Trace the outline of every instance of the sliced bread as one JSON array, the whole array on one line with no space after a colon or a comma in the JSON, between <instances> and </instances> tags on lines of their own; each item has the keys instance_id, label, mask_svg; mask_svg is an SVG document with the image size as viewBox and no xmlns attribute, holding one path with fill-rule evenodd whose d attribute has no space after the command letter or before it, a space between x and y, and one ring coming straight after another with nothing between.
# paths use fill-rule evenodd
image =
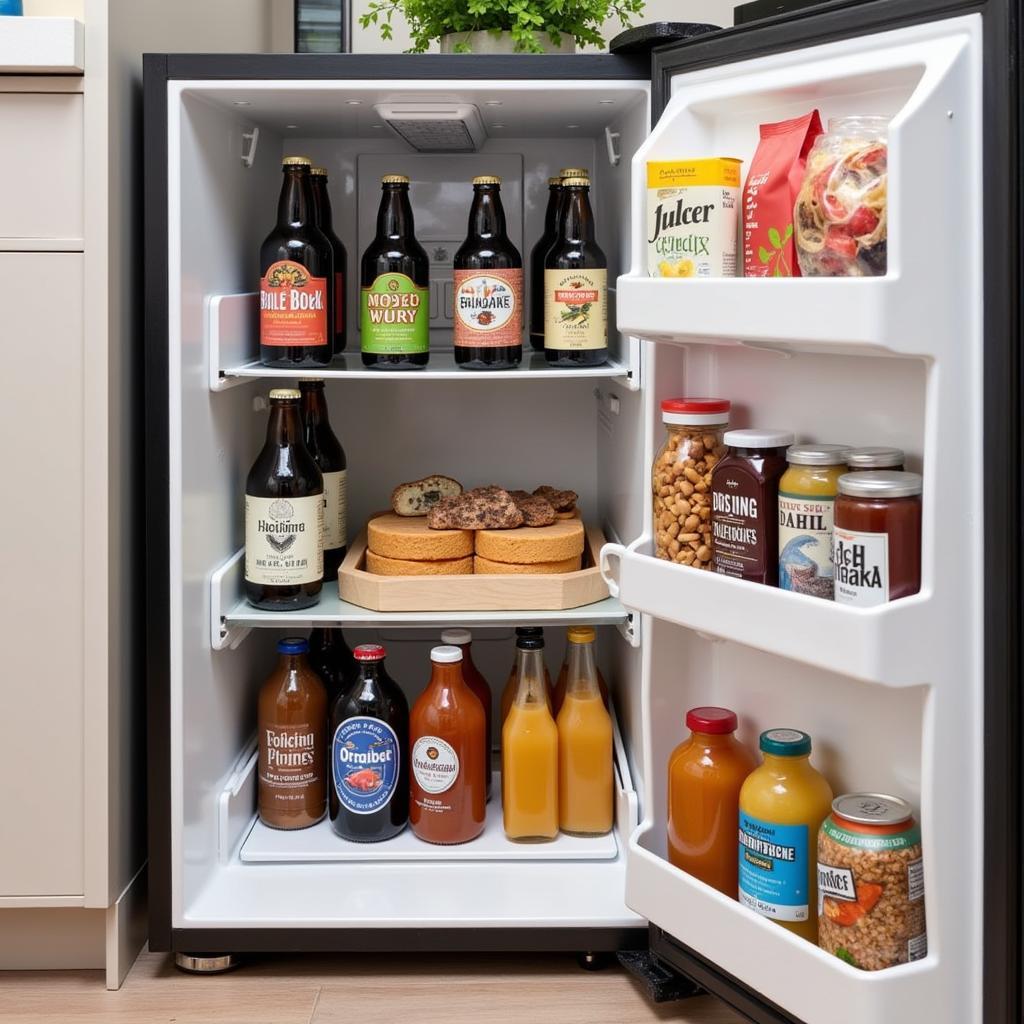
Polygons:
<instances>
[{"instance_id":1,"label":"sliced bread","mask_svg":"<svg viewBox=\"0 0 1024 1024\"><path fill-rule=\"evenodd\" d=\"M456 479L442 475L431 475L420 480L404 483L395 488L391 496L391 507L396 514L409 517L424 516L444 498L453 497L463 494L463 487Z\"/></svg>"}]
</instances>

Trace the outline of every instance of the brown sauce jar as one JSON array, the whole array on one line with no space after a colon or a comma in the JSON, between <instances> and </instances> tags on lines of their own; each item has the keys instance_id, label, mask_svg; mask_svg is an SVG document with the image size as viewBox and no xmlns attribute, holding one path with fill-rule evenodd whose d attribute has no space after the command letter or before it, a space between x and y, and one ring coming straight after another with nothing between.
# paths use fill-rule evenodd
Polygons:
<instances>
[{"instance_id":1,"label":"brown sauce jar","mask_svg":"<svg viewBox=\"0 0 1024 1024\"><path fill-rule=\"evenodd\" d=\"M728 454L714 467L712 477L712 530L714 567L717 573L773 586L778 586L778 483L787 468L786 450L794 440L793 432L773 430L744 429L728 431L723 435Z\"/></svg>"},{"instance_id":2,"label":"brown sauce jar","mask_svg":"<svg viewBox=\"0 0 1024 1024\"><path fill-rule=\"evenodd\" d=\"M893 471L847 473L839 478L833 537L833 560L835 568L835 603L858 607L870 607L915 594L920 590L921 552L922 479L919 474Z\"/></svg>"}]
</instances>

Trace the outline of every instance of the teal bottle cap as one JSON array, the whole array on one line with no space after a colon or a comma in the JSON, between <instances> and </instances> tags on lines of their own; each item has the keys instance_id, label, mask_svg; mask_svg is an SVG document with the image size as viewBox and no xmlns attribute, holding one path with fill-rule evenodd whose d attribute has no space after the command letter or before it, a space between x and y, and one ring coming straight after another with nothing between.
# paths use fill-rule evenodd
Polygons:
<instances>
[{"instance_id":1,"label":"teal bottle cap","mask_svg":"<svg viewBox=\"0 0 1024 1024\"><path fill-rule=\"evenodd\" d=\"M766 731L761 734L759 743L761 752L776 756L787 757L804 756L810 754L812 747L811 738L807 733L797 730L785 728L778 728Z\"/></svg>"}]
</instances>

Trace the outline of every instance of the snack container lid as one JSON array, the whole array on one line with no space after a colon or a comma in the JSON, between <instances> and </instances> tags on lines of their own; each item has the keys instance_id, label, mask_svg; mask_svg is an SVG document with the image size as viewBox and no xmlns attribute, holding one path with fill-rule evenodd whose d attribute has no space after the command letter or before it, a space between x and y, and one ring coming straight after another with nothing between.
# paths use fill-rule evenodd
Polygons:
<instances>
[{"instance_id":1,"label":"snack container lid","mask_svg":"<svg viewBox=\"0 0 1024 1024\"><path fill-rule=\"evenodd\" d=\"M722 399L701 397L683 397L662 400L661 404L662 418L665 424L694 425L723 424L728 422L728 417L731 407L731 401Z\"/></svg>"},{"instance_id":2,"label":"snack container lid","mask_svg":"<svg viewBox=\"0 0 1024 1024\"><path fill-rule=\"evenodd\" d=\"M902 823L912 819L913 813L911 805L901 798L885 794L871 793L855 793L838 796L833 800L832 807L834 814L856 824L881 825L890 825Z\"/></svg>"}]
</instances>

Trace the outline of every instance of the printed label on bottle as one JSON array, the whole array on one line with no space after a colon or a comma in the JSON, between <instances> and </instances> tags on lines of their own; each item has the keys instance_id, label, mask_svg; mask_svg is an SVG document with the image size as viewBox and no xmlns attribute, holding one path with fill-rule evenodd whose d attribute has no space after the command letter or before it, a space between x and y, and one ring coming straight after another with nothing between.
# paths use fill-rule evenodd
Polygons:
<instances>
[{"instance_id":1,"label":"printed label on bottle","mask_svg":"<svg viewBox=\"0 0 1024 1024\"><path fill-rule=\"evenodd\" d=\"M808 850L808 828L807 824L785 825L761 821L741 811L739 817L739 901L745 906L766 917L784 921L805 921L809 915L808 880L809 855Z\"/></svg>"},{"instance_id":2,"label":"printed label on bottle","mask_svg":"<svg viewBox=\"0 0 1024 1024\"><path fill-rule=\"evenodd\" d=\"M425 793L440 794L450 789L458 777L460 766L458 754L450 744L436 736L425 736L418 739L412 747L412 771L418 785Z\"/></svg>"},{"instance_id":3,"label":"printed label on bottle","mask_svg":"<svg viewBox=\"0 0 1024 1024\"><path fill-rule=\"evenodd\" d=\"M341 333L344 329L344 287L345 289L344 275L340 272L335 272L335 333Z\"/></svg>"},{"instance_id":4,"label":"printed label on bottle","mask_svg":"<svg viewBox=\"0 0 1024 1024\"><path fill-rule=\"evenodd\" d=\"M712 503L712 529L715 569L720 574L738 578L762 576L766 571L767 560L763 498L763 490L754 479L744 473L719 472L713 476Z\"/></svg>"},{"instance_id":5,"label":"printed label on bottle","mask_svg":"<svg viewBox=\"0 0 1024 1024\"><path fill-rule=\"evenodd\" d=\"M313 277L306 268L294 261L282 260L272 263L260 281L260 343L265 346L288 347L329 345L331 340L328 332L327 309L327 277Z\"/></svg>"},{"instance_id":6,"label":"printed label on bottle","mask_svg":"<svg viewBox=\"0 0 1024 1024\"><path fill-rule=\"evenodd\" d=\"M888 535L884 533L871 533L854 531L836 527L834 531L833 556L835 579L835 601L841 604L859 607L869 607L887 603L889 598Z\"/></svg>"},{"instance_id":7,"label":"printed label on bottle","mask_svg":"<svg viewBox=\"0 0 1024 1024\"><path fill-rule=\"evenodd\" d=\"M493 347L521 345L523 320L522 300L523 290L523 269L517 268L485 271L455 269L454 274L454 321L453 342L456 347Z\"/></svg>"},{"instance_id":8,"label":"printed label on bottle","mask_svg":"<svg viewBox=\"0 0 1024 1024\"><path fill-rule=\"evenodd\" d=\"M347 546L347 473L343 470L336 472L323 472L324 490L324 550L331 550Z\"/></svg>"},{"instance_id":9,"label":"printed label on bottle","mask_svg":"<svg viewBox=\"0 0 1024 1024\"><path fill-rule=\"evenodd\" d=\"M323 577L324 502L321 493L307 497L291 498L265 498L245 495L246 540L245 557L245 580L263 585L286 586L315 582Z\"/></svg>"},{"instance_id":10,"label":"printed label on bottle","mask_svg":"<svg viewBox=\"0 0 1024 1024\"><path fill-rule=\"evenodd\" d=\"M407 274L387 273L377 277L371 286L363 288L361 295L361 348L363 352L381 354L414 354L427 352L429 347L429 288L417 286Z\"/></svg>"},{"instance_id":11,"label":"printed label on bottle","mask_svg":"<svg viewBox=\"0 0 1024 1024\"><path fill-rule=\"evenodd\" d=\"M790 494L780 491L778 501L779 531L779 588L831 600L833 596L833 576L832 545L834 506L834 499L830 497L812 497Z\"/></svg>"},{"instance_id":12,"label":"printed label on bottle","mask_svg":"<svg viewBox=\"0 0 1024 1024\"><path fill-rule=\"evenodd\" d=\"M602 269L560 270L544 269L544 308L545 348L572 351L601 349L607 347L607 271Z\"/></svg>"},{"instance_id":13,"label":"printed label on bottle","mask_svg":"<svg viewBox=\"0 0 1024 1024\"><path fill-rule=\"evenodd\" d=\"M274 802L302 802L305 798L304 790L321 779L321 754L316 750L316 730L308 723L283 725L271 725L263 727L259 773L260 783L281 790L289 790L293 792L273 793Z\"/></svg>"},{"instance_id":14,"label":"printed label on bottle","mask_svg":"<svg viewBox=\"0 0 1024 1024\"><path fill-rule=\"evenodd\" d=\"M353 717L341 723L334 733L331 756L333 786L340 803L345 808L355 814L372 814L387 806L396 790L400 774L401 752L396 734L387 723L373 717Z\"/></svg>"},{"instance_id":15,"label":"printed label on bottle","mask_svg":"<svg viewBox=\"0 0 1024 1024\"><path fill-rule=\"evenodd\" d=\"M920 901L924 898L925 890L924 882L923 863L923 859L918 859L907 863L907 877L908 899L912 902Z\"/></svg>"}]
</instances>

